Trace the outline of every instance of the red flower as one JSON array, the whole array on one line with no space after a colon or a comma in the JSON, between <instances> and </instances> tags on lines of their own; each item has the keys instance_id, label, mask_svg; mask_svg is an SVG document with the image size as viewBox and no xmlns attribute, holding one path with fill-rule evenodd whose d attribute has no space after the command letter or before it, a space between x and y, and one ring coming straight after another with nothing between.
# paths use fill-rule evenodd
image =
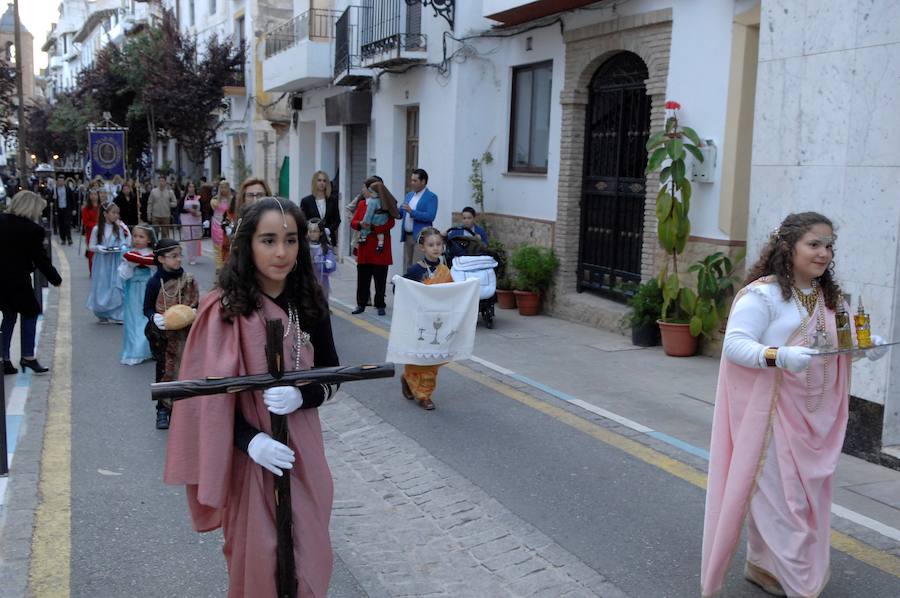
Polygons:
<instances>
[{"instance_id":1,"label":"red flower","mask_svg":"<svg viewBox=\"0 0 900 598\"><path fill-rule=\"evenodd\" d=\"M668 110L677 110L681 108L681 106L678 102L669 100L665 104L665 108Z\"/></svg>"}]
</instances>

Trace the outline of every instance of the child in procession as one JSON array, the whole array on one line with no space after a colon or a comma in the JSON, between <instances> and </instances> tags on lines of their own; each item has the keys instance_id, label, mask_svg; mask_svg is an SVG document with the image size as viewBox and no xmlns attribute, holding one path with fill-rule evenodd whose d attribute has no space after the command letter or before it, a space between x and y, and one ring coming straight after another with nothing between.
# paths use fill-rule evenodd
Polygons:
<instances>
[{"instance_id":1,"label":"child in procession","mask_svg":"<svg viewBox=\"0 0 900 598\"><path fill-rule=\"evenodd\" d=\"M176 305L185 305L195 310L199 303L199 289L193 276L185 272L182 267L182 249L177 241L168 238L159 240L154 251L154 255L158 266L157 271L148 281L143 304L143 312L148 321L145 329L151 352L156 362L156 382L176 381L183 350L190 330L190 324L177 330L168 329L165 315L167 310ZM171 415L171 401L159 400L157 404L156 429L168 429Z\"/></svg>"},{"instance_id":2,"label":"child in procession","mask_svg":"<svg viewBox=\"0 0 900 598\"><path fill-rule=\"evenodd\" d=\"M168 443L164 478L165 484L185 485L193 528L202 532L222 528L225 540L228 576L229 596L276 596L276 542L277 530L274 476L290 476L294 553L302 556L295 561L298 598L324 597L327 593L333 560L328 528L333 498L333 483L327 462L317 408L333 394L330 385L312 384L300 387L285 386L204 397L176 402ZM268 372L265 347L268 320L280 320L284 327L284 369L293 371L338 365L327 303L314 277L312 260L306 237L307 223L296 204L270 196L244 208L236 226L230 257L219 273L217 287L204 297L186 347L180 375L184 379L243 376ZM289 432L287 445L271 437L270 414L284 415Z\"/></svg>"},{"instance_id":3,"label":"child in procession","mask_svg":"<svg viewBox=\"0 0 900 598\"><path fill-rule=\"evenodd\" d=\"M93 252L89 249L91 234L98 222L100 210L98 194L95 190L91 189L87 194L84 204L81 211L82 229L85 239L85 257L87 258L89 267L89 275L92 275L92 268Z\"/></svg>"},{"instance_id":4,"label":"child in procession","mask_svg":"<svg viewBox=\"0 0 900 598\"><path fill-rule=\"evenodd\" d=\"M119 217L119 207L113 203L101 206L97 225L92 229L88 250L94 253L90 293L86 305L95 315L101 323L122 323L124 302L122 282L117 269L122 255L131 245L131 233Z\"/></svg>"},{"instance_id":5,"label":"child in procession","mask_svg":"<svg viewBox=\"0 0 900 598\"><path fill-rule=\"evenodd\" d=\"M444 241L442 234L435 227L426 227L421 231L418 241L424 257L411 265L404 276L405 278L428 285L453 282L450 270L443 261ZM440 365L422 365L406 364L401 379L401 386L404 397L410 400L416 399L423 409L432 411L435 407L432 396L436 387L437 375Z\"/></svg>"},{"instance_id":6,"label":"child in procession","mask_svg":"<svg viewBox=\"0 0 900 598\"><path fill-rule=\"evenodd\" d=\"M307 233L315 274L322 288L327 302L330 292L330 276L336 269L336 260L328 239L328 235L320 219L314 218L308 222Z\"/></svg>"},{"instance_id":7,"label":"child in procession","mask_svg":"<svg viewBox=\"0 0 900 598\"><path fill-rule=\"evenodd\" d=\"M149 225L135 225L132 230L132 249L123 255L118 270L124 286L124 314L123 345L120 362L125 365L135 365L152 358L148 341L144 331L146 319L143 313L143 305L147 284L152 274L151 268L155 268L153 249L155 242L155 233Z\"/></svg>"}]
</instances>

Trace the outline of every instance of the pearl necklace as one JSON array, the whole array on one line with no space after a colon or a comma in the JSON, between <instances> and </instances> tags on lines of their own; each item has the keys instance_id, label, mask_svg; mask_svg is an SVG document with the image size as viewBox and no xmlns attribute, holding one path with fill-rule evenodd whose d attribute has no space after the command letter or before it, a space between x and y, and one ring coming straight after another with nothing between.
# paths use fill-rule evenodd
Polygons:
<instances>
[{"instance_id":1,"label":"pearl necklace","mask_svg":"<svg viewBox=\"0 0 900 598\"><path fill-rule=\"evenodd\" d=\"M285 330L283 338L288 338L293 330L294 334L294 342L292 346L292 355L294 363L294 371L301 370L300 348L309 343L310 335L299 328L299 315L297 309L293 304L288 304L288 324Z\"/></svg>"},{"instance_id":2,"label":"pearl necklace","mask_svg":"<svg viewBox=\"0 0 900 598\"><path fill-rule=\"evenodd\" d=\"M801 324L802 346L809 346L808 326L809 320L814 310L818 306L817 323L816 328L817 332L825 332L824 311L825 305L818 305L820 296L818 292L818 288L814 286L814 293L816 300L811 311L807 309L806 303L801 297L802 293L794 287L792 290L792 295L801 317ZM828 377L829 358L824 356L822 390L814 405L812 402L811 389L812 382L811 379L811 370L808 366L806 369L806 408L808 412L813 413L820 407L823 401ZM804 315L804 307L809 311Z\"/></svg>"}]
</instances>

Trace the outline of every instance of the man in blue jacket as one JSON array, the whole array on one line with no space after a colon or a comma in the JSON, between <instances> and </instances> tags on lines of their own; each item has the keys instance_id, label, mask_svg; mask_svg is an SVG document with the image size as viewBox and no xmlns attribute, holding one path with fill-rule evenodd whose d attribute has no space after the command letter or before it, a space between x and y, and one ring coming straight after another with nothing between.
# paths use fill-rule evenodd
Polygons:
<instances>
[{"instance_id":1,"label":"man in blue jacket","mask_svg":"<svg viewBox=\"0 0 900 598\"><path fill-rule=\"evenodd\" d=\"M424 169L417 168L412 171L410 178L410 186L413 190L405 195L404 203L400 206L402 215L401 240L404 247L404 256L403 269L404 273L415 262L422 258L417 240L420 232L423 228L432 226L437 213L439 196L427 189L428 175Z\"/></svg>"}]
</instances>

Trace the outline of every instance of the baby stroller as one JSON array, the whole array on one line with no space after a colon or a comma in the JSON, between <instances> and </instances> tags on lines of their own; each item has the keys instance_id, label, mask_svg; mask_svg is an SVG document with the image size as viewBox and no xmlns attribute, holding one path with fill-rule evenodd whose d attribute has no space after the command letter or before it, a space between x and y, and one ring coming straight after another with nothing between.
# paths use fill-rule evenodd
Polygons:
<instances>
[{"instance_id":1,"label":"baby stroller","mask_svg":"<svg viewBox=\"0 0 900 598\"><path fill-rule=\"evenodd\" d=\"M447 232L446 239L445 261L451 265L451 272L454 281L462 281L472 278L477 278L480 284L479 307L479 313L486 327L492 330L494 323L496 296L496 276L495 269L498 265L497 261L488 253L481 240L462 227L458 226L450 228Z\"/></svg>"}]
</instances>

